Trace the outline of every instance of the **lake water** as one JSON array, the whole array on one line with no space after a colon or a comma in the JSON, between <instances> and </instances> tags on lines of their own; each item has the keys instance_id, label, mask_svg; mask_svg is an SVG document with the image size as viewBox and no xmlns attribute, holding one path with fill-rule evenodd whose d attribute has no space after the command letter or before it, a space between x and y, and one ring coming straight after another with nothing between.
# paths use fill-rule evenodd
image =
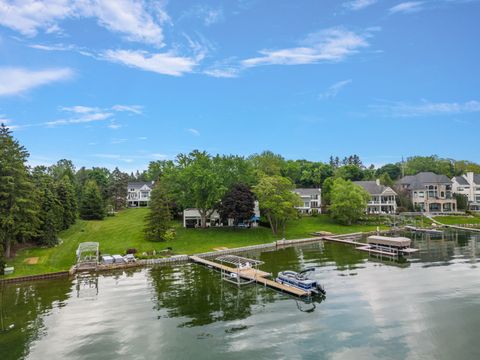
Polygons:
<instances>
[{"instance_id":1,"label":"lake water","mask_svg":"<svg viewBox=\"0 0 480 360\"><path fill-rule=\"evenodd\" d=\"M300 270L314 265L317 269L314 275L326 288L328 297L321 303L304 303L261 286L251 285L240 288L220 280L220 273L194 264L119 272L81 279L42 281L25 284L5 285L1 294L0 327L0 359L235 359L480 359L480 270L478 266L480 251L480 235L451 232L439 237L416 235L413 246L420 249L409 261L398 263L378 260L347 245L322 243L248 255L258 257L266 263L261 268L274 273L284 269Z\"/></svg>"}]
</instances>

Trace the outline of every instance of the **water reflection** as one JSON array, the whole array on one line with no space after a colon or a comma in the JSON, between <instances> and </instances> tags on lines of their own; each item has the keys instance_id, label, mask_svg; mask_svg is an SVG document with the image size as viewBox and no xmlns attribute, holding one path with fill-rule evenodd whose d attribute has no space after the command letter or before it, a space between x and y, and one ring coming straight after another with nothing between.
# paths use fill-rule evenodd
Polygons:
<instances>
[{"instance_id":1,"label":"water reflection","mask_svg":"<svg viewBox=\"0 0 480 360\"><path fill-rule=\"evenodd\" d=\"M480 271L477 267L480 235L461 232L446 232L437 238L428 234L408 234L420 251L407 258L394 259L376 258L351 246L333 243L320 243L245 254L265 262L261 269L275 274L286 269L298 271L315 266L314 276L326 289L328 298L323 302L306 303L258 285L238 287L223 281L219 272L193 264L122 271L107 274L82 276L71 280L50 280L27 284L5 285L1 290L0 359L115 359L124 358L209 359L356 359L360 358L377 359L473 359L480 358L480 349L477 345L476 333L480 318Z\"/></svg>"}]
</instances>

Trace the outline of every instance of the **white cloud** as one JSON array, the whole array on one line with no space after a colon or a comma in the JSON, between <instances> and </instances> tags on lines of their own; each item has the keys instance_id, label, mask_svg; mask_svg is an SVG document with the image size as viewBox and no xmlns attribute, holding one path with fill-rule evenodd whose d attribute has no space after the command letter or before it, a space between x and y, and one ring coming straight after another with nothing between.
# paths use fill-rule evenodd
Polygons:
<instances>
[{"instance_id":1,"label":"white cloud","mask_svg":"<svg viewBox=\"0 0 480 360\"><path fill-rule=\"evenodd\" d=\"M192 128L190 128L188 129L185 130L189 132L193 135L196 136L200 136L200 132L196 129Z\"/></svg>"},{"instance_id":2,"label":"white cloud","mask_svg":"<svg viewBox=\"0 0 480 360\"><path fill-rule=\"evenodd\" d=\"M161 26L147 10L147 6L145 2L140 0L97 0L95 1L84 1L83 6L79 4L79 12L85 16L92 16L97 18L100 25L111 31L125 34L128 40L141 42L161 46L163 45L163 34ZM159 8L157 8L161 15L160 20L165 19L165 13Z\"/></svg>"},{"instance_id":3,"label":"white cloud","mask_svg":"<svg viewBox=\"0 0 480 360\"><path fill-rule=\"evenodd\" d=\"M111 118L113 115L113 113L103 112L95 112L93 113L87 113L78 117L70 119L62 119L46 122L43 124L49 127L52 127L62 125L66 125L86 123L101 121Z\"/></svg>"},{"instance_id":4,"label":"white cloud","mask_svg":"<svg viewBox=\"0 0 480 360\"><path fill-rule=\"evenodd\" d=\"M128 141L128 139L120 138L115 138L110 141L111 144L119 144L124 143Z\"/></svg>"},{"instance_id":5,"label":"white cloud","mask_svg":"<svg viewBox=\"0 0 480 360\"><path fill-rule=\"evenodd\" d=\"M73 106L71 107L61 107L60 109L63 111L71 112L79 114L83 114L88 113L95 112L99 111L99 108L95 107L79 106Z\"/></svg>"},{"instance_id":6,"label":"white cloud","mask_svg":"<svg viewBox=\"0 0 480 360\"><path fill-rule=\"evenodd\" d=\"M401 117L439 116L442 115L448 115L480 112L480 101L474 100L462 103L454 102L450 102L436 103L425 100L418 104L411 104L403 102L397 102L385 105L375 105L370 107L388 116Z\"/></svg>"},{"instance_id":7,"label":"white cloud","mask_svg":"<svg viewBox=\"0 0 480 360\"><path fill-rule=\"evenodd\" d=\"M367 39L368 36L355 33L351 31L341 28L329 28L309 35L301 44L302 46L277 50L264 50L260 51L261 56L248 59L242 61L242 65L246 67L250 67L262 65L289 65L308 64L322 62L338 62L343 60L349 56L356 53L362 48L369 46Z\"/></svg>"},{"instance_id":8,"label":"white cloud","mask_svg":"<svg viewBox=\"0 0 480 360\"><path fill-rule=\"evenodd\" d=\"M26 36L35 36L39 29L51 29L56 22L74 14L71 1L67 0L50 0L47 2L32 0L0 0L0 24L19 32Z\"/></svg>"},{"instance_id":9,"label":"white cloud","mask_svg":"<svg viewBox=\"0 0 480 360\"><path fill-rule=\"evenodd\" d=\"M140 0L55 0L43 1L33 0L0 0L0 24L19 32L25 36L34 37L41 29L48 33L61 32L58 22L66 19L95 18L99 25L113 32L117 32L125 35L126 39L150 44L163 47L163 31L161 25L169 19L160 2L155 4Z\"/></svg>"},{"instance_id":10,"label":"white cloud","mask_svg":"<svg viewBox=\"0 0 480 360\"><path fill-rule=\"evenodd\" d=\"M335 98L341 90L352 82L352 81L353 80L350 79L346 80L340 81L332 85L324 92L320 94L319 93L319 98L322 99L326 99Z\"/></svg>"},{"instance_id":11,"label":"white cloud","mask_svg":"<svg viewBox=\"0 0 480 360\"><path fill-rule=\"evenodd\" d=\"M115 111L122 112L128 112L140 115L143 113L143 107L138 105L114 105L111 109Z\"/></svg>"},{"instance_id":12,"label":"white cloud","mask_svg":"<svg viewBox=\"0 0 480 360\"><path fill-rule=\"evenodd\" d=\"M64 125L69 125L93 122L102 121L110 119L110 123L107 127L115 130L120 128L123 126L117 123L112 118L116 112L127 112L141 116L143 107L139 105L118 105L118 104L111 107L104 108L80 105L59 107L59 110L72 114L73 117L65 119L60 119L43 123L42 125L45 125L49 127Z\"/></svg>"},{"instance_id":13,"label":"white cloud","mask_svg":"<svg viewBox=\"0 0 480 360\"><path fill-rule=\"evenodd\" d=\"M352 0L354 1L349 1L344 3L343 6L348 9L351 10L355 11L363 9L372 5L373 5L379 1L377 0Z\"/></svg>"},{"instance_id":14,"label":"white cloud","mask_svg":"<svg viewBox=\"0 0 480 360\"><path fill-rule=\"evenodd\" d=\"M423 1L410 1L408 2L404 2L394 6L389 9L390 14L401 13L409 13L416 12L421 10L424 3Z\"/></svg>"},{"instance_id":15,"label":"white cloud","mask_svg":"<svg viewBox=\"0 0 480 360\"><path fill-rule=\"evenodd\" d=\"M185 73L190 73L198 63L197 59L178 56L171 52L151 54L145 51L125 50L108 50L103 54L103 58L109 61L122 64L131 67L166 75L179 76L183 75Z\"/></svg>"},{"instance_id":16,"label":"white cloud","mask_svg":"<svg viewBox=\"0 0 480 360\"><path fill-rule=\"evenodd\" d=\"M119 124L114 121L111 121L109 125L107 127L113 130L116 130L122 127L123 126Z\"/></svg>"},{"instance_id":17,"label":"white cloud","mask_svg":"<svg viewBox=\"0 0 480 360\"><path fill-rule=\"evenodd\" d=\"M215 68L216 67L213 68L205 69L203 73L210 76L220 78L233 78L238 77L238 75L240 70L239 68L231 67L221 67Z\"/></svg>"},{"instance_id":18,"label":"white cloud","mask_svg":"<svg viewBox=\"0 0 480 360\"><path fill-rule=\"evenodd\" d=\"M0 68L0 96L13 95L19 94L40 86L55 82L67 80L73 77L74 72L68 68L63 68L39 70L31 70L23 68L9 67Z\"/></svg>"},{"instance_id":19,"label":"white cloud","mask_svg":"<svg viewBox=\"0 0 480 360\"><path fill-rule=\"evenodd\" d=\"M222 9L209 9L205 11L204 23L207 27L208 26L212 25L219 22L219 21L223 20L224 16L223 11Z\"/></svg>"},{"instance_id":20,"label":"white cloud","mask_svg":"<svg viewBox=\"0 0 480 360\"><path fill-rule=\"evenodd\" d=\"M8 118L7 118L5 114L0 114L0 124L2 124L2 123L6 125L12 122L12 120Z\"/></svg>"}]
</instances>

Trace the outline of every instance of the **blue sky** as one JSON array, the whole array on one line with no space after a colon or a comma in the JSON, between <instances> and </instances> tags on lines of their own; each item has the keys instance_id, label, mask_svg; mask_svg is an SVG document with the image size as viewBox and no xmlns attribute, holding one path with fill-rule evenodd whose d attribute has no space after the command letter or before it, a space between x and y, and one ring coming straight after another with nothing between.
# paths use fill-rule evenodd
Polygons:
<instances>
[{"instance_id":1,"label":"blue sky","mask_svg":"<svg viewBox=\"0 0 480 360\"><path fill-rule=\"evenodd\" d=\"M359 154L366 163L381 164L400 160L402 156L437 154L444 157L480 161L478 146L480 130L480 47L480 0L395 1L391 0L281 1L240 0L220 1L55 0L0 0L0 119L14 129L15 135L30 151L32 164L49 164L61 158L72 159L77 166L117 166L127 171L145 168L149 161L174 157L178 153L198 149L219 153L247 155L267 149L280 153L286 157L325 161L332 155Z\"/></svg>"}]
</instances>

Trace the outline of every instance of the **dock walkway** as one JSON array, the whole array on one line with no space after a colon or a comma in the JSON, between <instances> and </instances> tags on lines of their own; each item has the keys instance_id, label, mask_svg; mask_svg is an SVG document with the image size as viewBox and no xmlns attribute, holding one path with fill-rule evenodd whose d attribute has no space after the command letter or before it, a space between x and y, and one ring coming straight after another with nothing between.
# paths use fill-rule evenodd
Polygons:
<instances>
[{"instance_id":1,"label":"dock walkway","mask_svg":"<svg viewBox=\"0 0 480 360\"><path fill-rule=\"evenodd\" d=\"M286 293L300 297L309 296L310 294L303 290L293 287L278 283L275 281L266 278L271 276L271 274L260 270L251 268L247 269L238 269L234 268L215 262L196 256L189 256L190 260L195 263L204 265L218 270L222 270L226 272L233 273L240 277L244 279L251 280L255 281L255 282Z\"/></svg>"}]
</instances>

